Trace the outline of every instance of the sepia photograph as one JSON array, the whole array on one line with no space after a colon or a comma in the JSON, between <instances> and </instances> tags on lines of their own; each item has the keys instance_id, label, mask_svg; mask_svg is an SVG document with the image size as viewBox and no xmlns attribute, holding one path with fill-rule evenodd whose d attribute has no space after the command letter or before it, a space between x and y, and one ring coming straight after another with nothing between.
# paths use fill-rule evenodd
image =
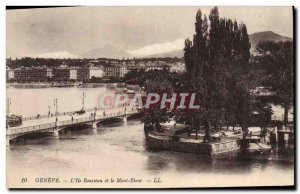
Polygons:
<instances>
[{"instance_id":1,"label":"sepia photograph","mask_svg":"<svg viewBox=\"0 0 300 194\"><path fill-rule=\"evenodd\" d=\"M176 189L207 188L211 189L230 188L295 188L295 93L294 20L295 10L293 6L128 6L6 7L6 148L6 188L11 189L64 189Z\"/></svg>"}]
</instances>

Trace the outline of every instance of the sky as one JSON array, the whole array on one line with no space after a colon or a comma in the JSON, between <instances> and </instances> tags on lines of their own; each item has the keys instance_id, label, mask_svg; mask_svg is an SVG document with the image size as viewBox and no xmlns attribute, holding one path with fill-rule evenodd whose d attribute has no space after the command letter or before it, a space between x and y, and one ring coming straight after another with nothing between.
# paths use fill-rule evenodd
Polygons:
<instances>
[{"instance_id":1,"label":"sky","mask_svg":"<svg viewBox=\"0 0 300 194\"><path fill-rule=\"evenodd\" d=\"M6 10L6 17L7 57L22 57L27 56L32 57L75 58L88 51L110 45L126 51L132 55L138 57L167 52L175 50L182 49L184 45L184 39L193 37L194 31L195 16L198 9L200 8L203 14L209 15L209 12L212 7L200 7L79 7L57 8L30 9L20 10ZM247 25L249 35L250 34L263 31L272 31L284 36L293 37L293 26L292 7L219 7L220 17L224 17L234 19Z\"/></svg>"}]
</instances>

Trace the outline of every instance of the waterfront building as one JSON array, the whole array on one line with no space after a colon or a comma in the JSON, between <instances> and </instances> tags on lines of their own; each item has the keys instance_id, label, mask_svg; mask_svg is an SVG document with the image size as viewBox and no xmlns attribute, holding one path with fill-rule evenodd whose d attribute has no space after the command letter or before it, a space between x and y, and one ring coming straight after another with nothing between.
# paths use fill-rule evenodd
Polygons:
<instances>
[{"instance_id":1,"label":"waterfront building","mask_svg":"<svg viewBox=\"0 0 300 194\"><path fill-rule=\"evenodd\" d=\"M48 68L47 69L47 76L49 80L51 80L53 76L52 69Z\"/></svg>"},{"instance_id":2,"label":"waterfront building","mask_svg":"<svg viewBox=\"0 0 300 194\"><path fill-rule=\"evenodd\" d=\"M6 77L7 81L15 80L14 79L14 69L12 69L8 67L6 69Z\"/></svg>"},{"instance_id":3,"label":"waterfront building","mask_svg":"<svg viewBox=\"0 0 300 194\"><path fill-rule=\"evenodd\" d=\"M63 64L58 67L59 68L54 68L53 71L53 81L59 81L57 82L66 81L70 81L70 68L66 65Z\"/></svg>"},{"instance_id":4,"label":"waterfront building","mask_svg":"<svg viewBox=\"0 0 300 194\"><path fill-rule=\"evenodd\" d=\"M128 71L127 68L126 64L122 63L124 64L121 64L117 67L120 67L118 69L119 73L119 77L123 78L125 75L125 73L126 75Z\"/></svg>"},{"instance_id":5,"label":"waterfront building","mask_svg":"<svg viewBox=\"0 0 300 194\"><path fill-rule=\"evenodd\" d=\"M15 69L14 72L14 79L19 82L44 82L48 81L47 72L47 70L48 68L44 66L40 67L20 67Z\"/></svg>"},{"instance_id":6,"label":"waterfront building","mask_svg":"<svg viewBox=\"0 0 300 194\"><path fill-rule=\"evenodd\" d=\"M108 64L110 65L106 65L105 68L104 67L106 77L118 77L118 73L117 69L118 69L116 66L112 65Z\"/></svg>"},{"instance_id":7,"label":"waterfront building","mask_svg":"<svg viewBox=\"0 0 300 194\"><path fill-rule=\"evenodd\" d=\"M134 69L142 70L146 71L167 69L173 72L179 72L184 71L185 68L183 63L179 63L175 65L167 63L163 61L140 61L140 62L132 60L128 61L124 60L115 60L108 63L101 61L96 61L90 62L84 65L82 64L76 64L76 66L70 66L70 64L63 63L58 67L52 69L45 66L37 67L21 67L14 69L6 68L6 80L13 80L21 82L25 82L30 81L34 82L55 81L59 82L66 81L74 81L89 82L92 78L113 77L118 78L122 78L129 72Z\"/></svg>"},{"instance_id":8,"label":"waterfront building","mask_svg":"<svg viewBox=\"0 0 300 194\"><path fill-rule=\"evenodd\" d=\"M76 81L77 79L77 70L74 66L73 68L70 68L70 80Z\"/></svg>"},{"instance_id":9,"label":"waterfront building","mask_svg":"<svg viewBox=\"0 0 300 194\"><path fill-rule=\"evenodd\" d=\"M78 81L87 82L89 79L89 68L84 67L82 68L78 68L77 71L77 79Z\"/></svg>"},{"instance_id":10,"label":"waterfront building","mask_svg":"<svg viewBox=\"0 0 300 194\"><path fill-rule=\"evenodd\" d=\"M103 66L101 65L97 67L94 66L89 68L89 79L92 79L92 77L99 78L101 78L105 76L105 71Z\"/></svg>"}]
</instances>

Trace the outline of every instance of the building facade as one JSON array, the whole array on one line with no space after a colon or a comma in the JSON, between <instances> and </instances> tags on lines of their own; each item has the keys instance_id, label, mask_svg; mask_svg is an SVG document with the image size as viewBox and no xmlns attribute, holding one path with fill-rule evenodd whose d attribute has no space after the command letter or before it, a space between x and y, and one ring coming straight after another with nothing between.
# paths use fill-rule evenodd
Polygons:
<instances>
[{"instance_id":1,"label":"building facade","mask_svg":"<svg viewBox=\"0 0 300 194\"><path fill-rule=\"evenodd\" d=\"M70 81L70 68L65 65L62 65L58 68L54 68L53 71L53 81L61 82L66 81Z\"/></svg>"},{"instance_id":2,"label":"building facade","mask_svg":"<svg viewBox=\"0 0 300 194\"><path fill-rule=\"evenodd\" d=\"M90 67L89 70L89 79L92 79L93 77L96 78L101 78L105 76L105 71L103 66L99 66L97 67Z\"/></svg>"},{"instance_id":3,"label":"building facade","mask_svg":"<svg viewBox=\"0 0 300 194\"><path fill-rule=\"evenodd\" d=\"M48 81L47 70L49 68L43 67L20 67L14 70L14 79L19 82L44 82Z\"/></svg>"},{"instance_id":4,"label":"building facade","mask_svg":"<svg viewBox=\"0 0 300 194\"><path fill-rule=\"evenodd\" d=\"M75 68L70 68L70 80L76 81L77 79L77 69Z\"/></svg>"},{"instance_id":5,"label":"building facade","mask_svg":"<svg viewBox=\"0 0 300 194\"><path fill-rule=\"evenodd\" d=\"M14 69L12 69L8 67L7 66L6 73L6 80L9 81L13 81L14 79Z\"/></svg>"},{"instance_id":6,"label":"building facade","mask_svg":"<svg viewBox=\"0 0 300 194\"><path fill-rule=\"evenodd\" d=\"M134 69L143 70L145 71L166 69L173 72L181 72L185 70L185 66L184 63L172 64L168 64L163 61L147 61L149 62L140 61L140 62L132 60L128 61L125 60L121 61L118 60L114 61L107 61L103 62L95 61L94 63L88 62L90 63L84 65L80 64L76 66L71 66L64 63L59 66L59 67L51 69L45 66L37 67L21 67L14 69L6 68L6 80L13 80L21 82L38 82L53 81L60 82L73 81L88 82L94 79L106 77L107 78L123 78L129 72Z\"/></svg>"}]
</instances>

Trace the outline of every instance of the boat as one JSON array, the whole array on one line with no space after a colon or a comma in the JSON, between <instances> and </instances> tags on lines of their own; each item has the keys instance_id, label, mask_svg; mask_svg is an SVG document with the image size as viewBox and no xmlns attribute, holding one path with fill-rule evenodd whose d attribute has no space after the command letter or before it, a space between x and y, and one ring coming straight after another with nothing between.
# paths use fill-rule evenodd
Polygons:
<instances>
[{"instance_id":1,"label":"boat","mask_svg":"<svg viewBox=\"0 0 300 194\"><path fill-rule=\"evenodd\" d=\"M76 82L74 83L70 83L70 87L77 87L81 84Z\"/></svg>"},{"instance_id":2,"label":"boat","mask_svg":"<svg viewBox=\"0 0 300 194\"><path fill-rule=\"evenodd\" d=\"M127 93L127 89L126 88L124 89L117 89L113 92L116 94L122 95Z\"/></svg>"},{"instance_id":3,"label":"boat","mask_svg":"<svg viewBox=\"0 0 300 194\"><path fill-rule=\"evenodd\" d=\"M145 129L146 143L148 149L157 151L164 150L180 152L190 153L209 156L231 152L239 150L239 146L236 138L227 138L221 141L205 142L203 141L203 137L199 135L198 138L196 138L188 133L189 129L189 126L181 123L174 123L174 121L170 121L170 122L160 125L161 129L158 131L152 128L151 126L145 125ZM212 136L217 136L217 134L212 134Z\"/></svg>"},{"instance_id":4,"label":"boat","mask_svg":"<svg viewBox=\"0 0 300 194\"><path fill-rule=\"evenodd\" d=\"M188 128L189 126L190 125L181 124L183 123L178 123L173 119L171 120L170 121L165 123L161 123L160 125L163 130L174 130L175 132L179 130L181 130L185 128Z\"/></svg>"},{"instance_id":5,"label":"boat","mask_svg":"<svg viewBox=\"0 0 300 194\"><path fill-rule=\"evenodd\" d=\"M217 142L208 142L210 143L203 142L202 138L197 139L189 137L182 137L179 135L171 135L158 132L151 131L146 134L146 141L148 149L159 151L164 150L180 152L190 153L202 155L211 156L219 154L222 154L235 151L239 149L239 147L236 140L229 140Z\"/></svg>"},{"instance_id":6,"label":"boat","mask_svg":"<svg viewBox=\"0 0 300 194\"><path fill-rule=\"evenodd\" d=\"M261 138L257 136L253 136L251 137L247 137L243 140L240 141L241 149L242 152L248 154L265 153L269 152L272 148L272 147L260 141L261 139Z\"/></svg>"},{"instance_id":7,"label":"boat","mask_svg":"<svg viewBox=\"0 0 300 194\"><path fill-rule=\"evenodd\" d=\"M141 87L138 85L127 85L126 87L131 90L140 91L141 91Z\"/></svg>"},{"instance_id":8,"label":"boat","mask_svg":"<svg viewBox=\"0 0 300 194\"><path fill-rule=\"evenodd\" d=\"M117 83L106 83L106 87L109 88L116 88L117 87Z\"/></svg>"},{"instance_id":9,"label":"boat","mask_svg":"<svg viewBox=\"0 0 300 194\"><path fill-rule=\"evenodd\" d=\"M136 94L136 92L132 90L127 90L126 93L129 97L134 97Z\"/></svg>"}]
</instances>

